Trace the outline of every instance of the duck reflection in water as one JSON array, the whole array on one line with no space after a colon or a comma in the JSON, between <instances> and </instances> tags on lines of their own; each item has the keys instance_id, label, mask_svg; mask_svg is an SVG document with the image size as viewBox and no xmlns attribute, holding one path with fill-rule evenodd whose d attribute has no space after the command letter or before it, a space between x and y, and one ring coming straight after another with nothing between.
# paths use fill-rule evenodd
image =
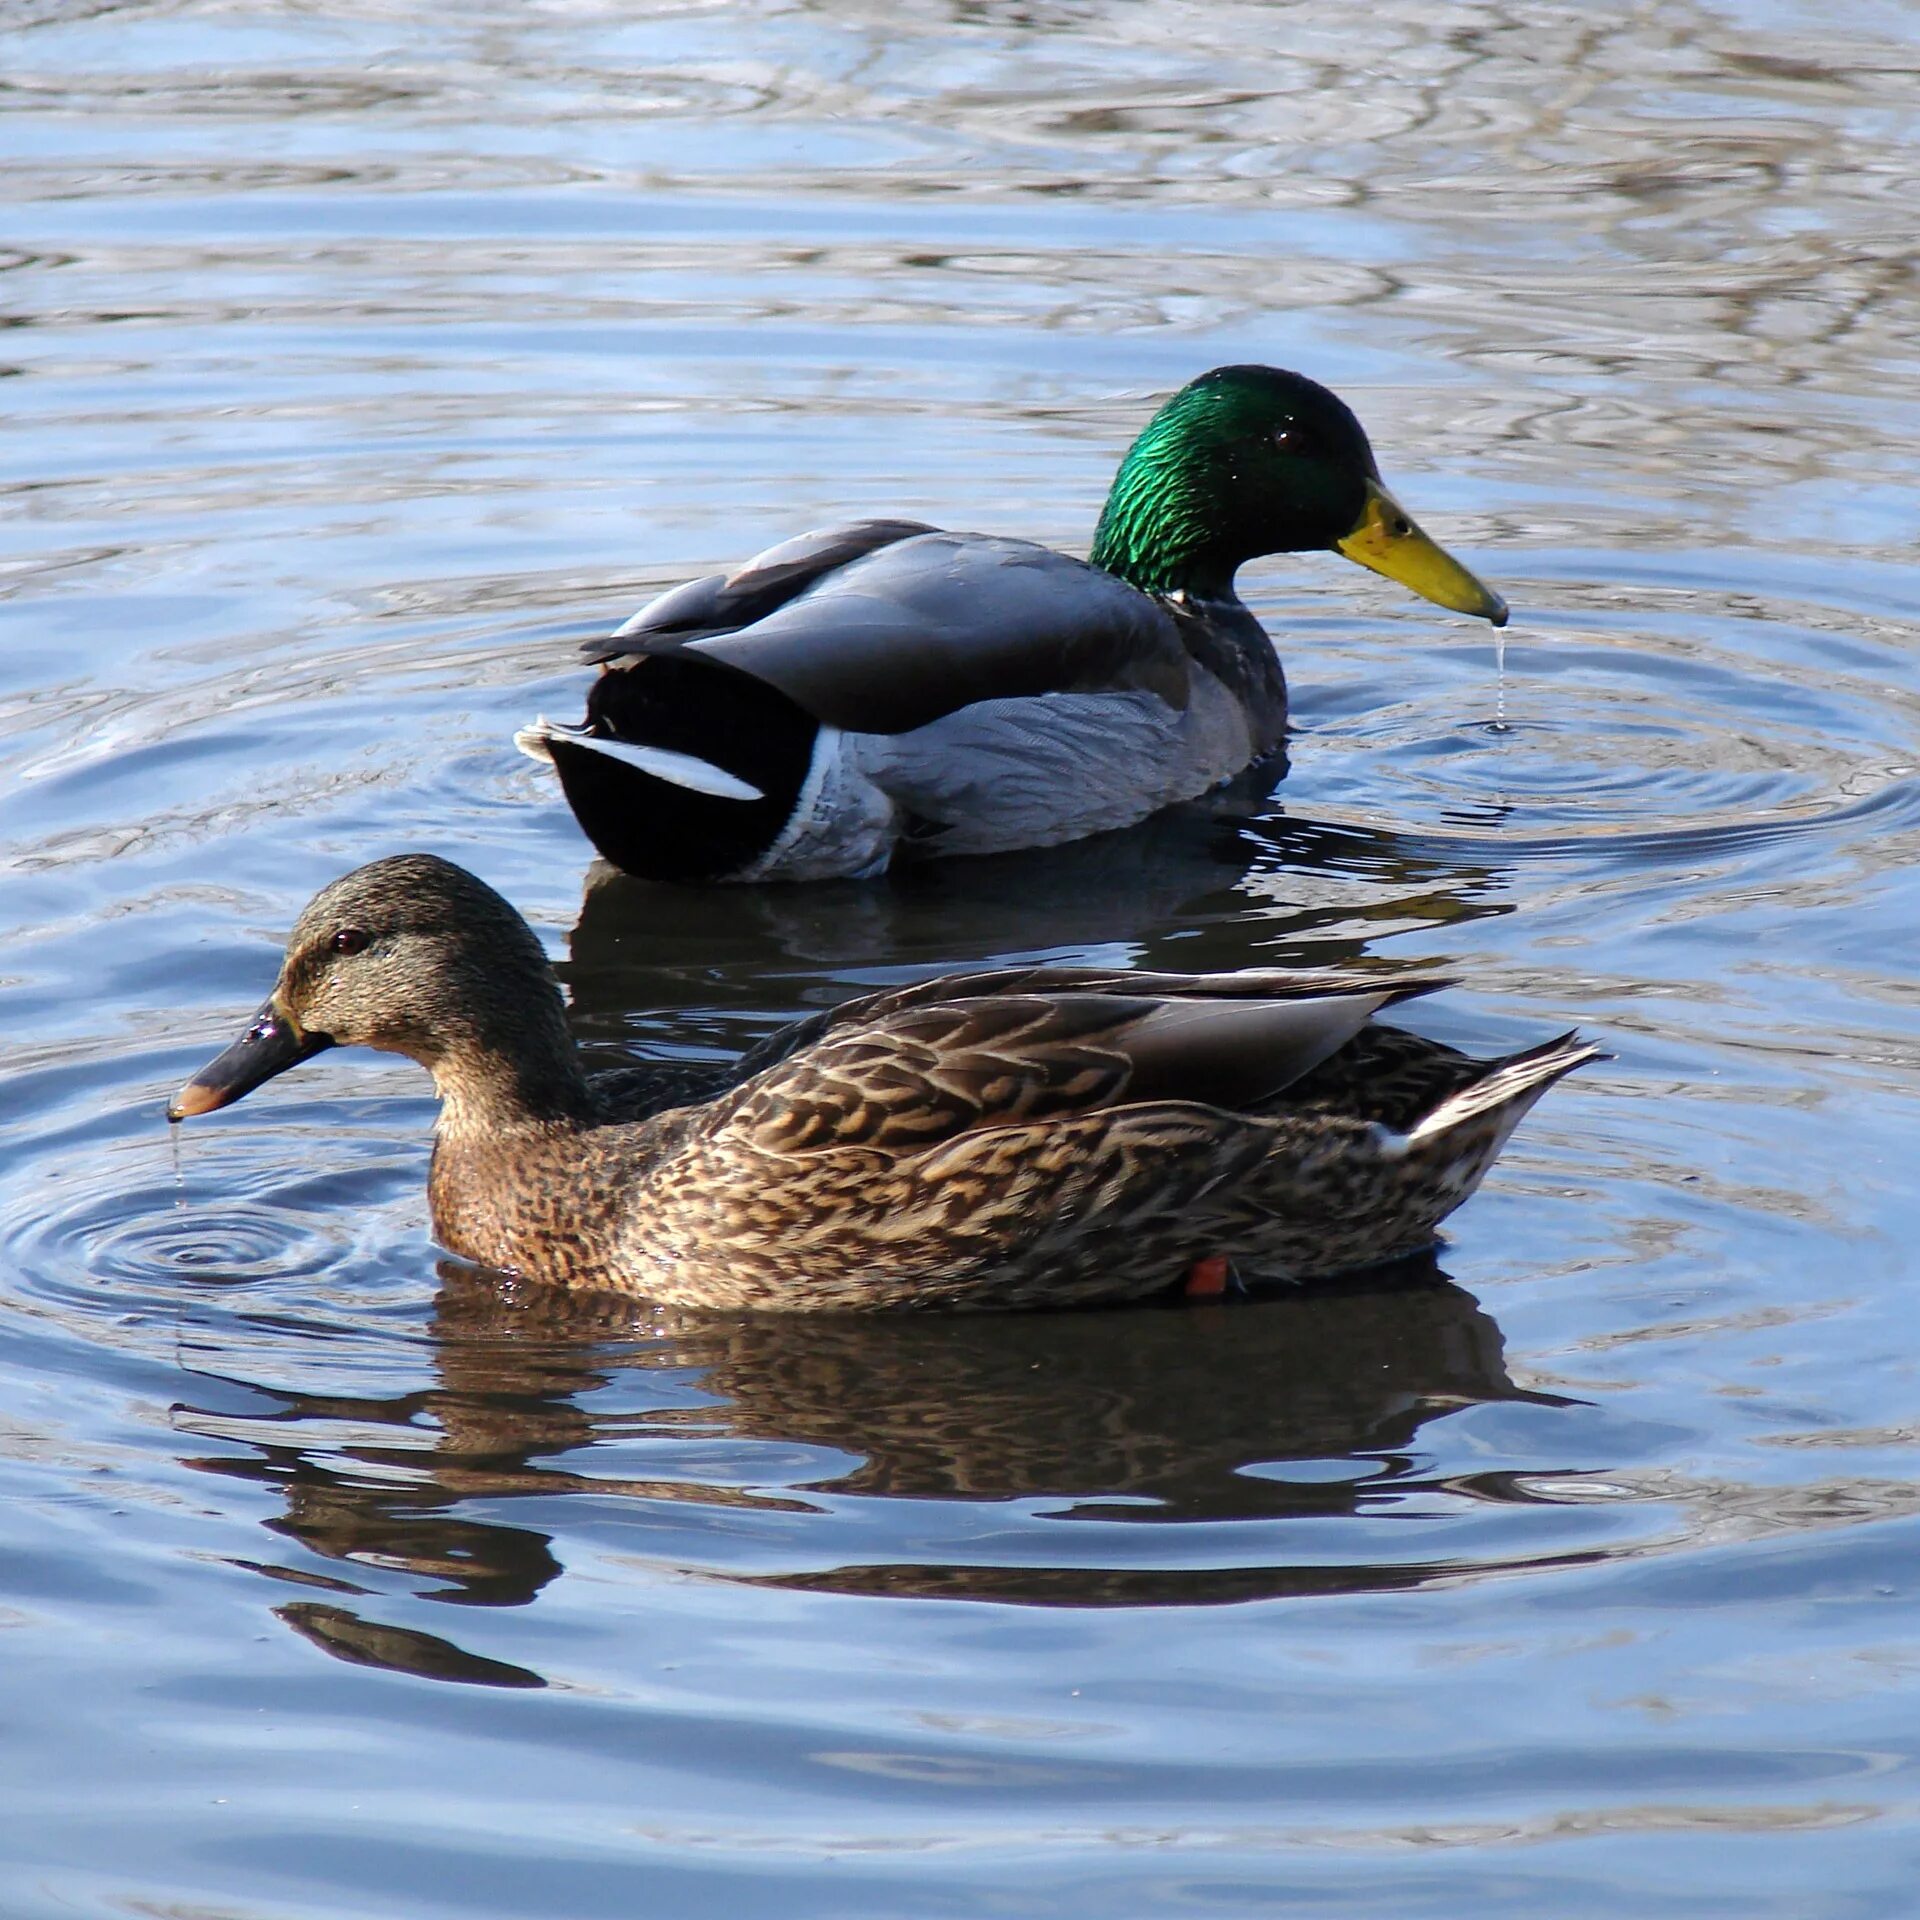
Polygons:
<instances>
[{"instance_id":1,"label":"duck reflection in water","mask_svg":"<svg viewBox=\"0 0 1920 1920\"><path fill-rule=\"evenodd\" d=\"M1334 1287L1300 1288L1233 1305L969 1319L715 1315L650 1308L628 1299L523 1288L445 1260L432 1327L436 1384L386 1398L308 1394L231 1382L205 1406L176 1409L178 1425L243 1448L188 1463L277 1488L285 1510L266 1526L304 1551L250 1565L275 1579L321 1592L276 1609L284 1621L336 1657L445 1680L500 1686L542 1685L542 1676L381 1615L424 1599L485 1608L527 1605L564 1569L565 1534L478 1515L508 1500L585 1497L596 1548L617 1528L622 1557L718 1578L794 1589L1076 1606L1180 1605L1417 1586L1450 1567L1382 1563L1371 1541L1331 1564L1320 1532L1310 1559L1290 1551L1289 1521L1355 1519L1441 1483L1414 1452L1422 1426L1479 1403L1568 1404L1514 1385L1498 1328L1474 1299L1423 1258ZM995 1540L1007 1540L1007 1502L1034 1499L1049 1508L1013 1518L1019 1560L983 1560L978 1528L960 1512L945 1540L922 1506L909 1525L885 1511L895 1501L993 1505ZM1159 1531L1228 1522L1257 1532L1209 1565ZM915 1558L875 1562L871 1543L912 1533ZM1124 1522L1137 1545L1118 1553L1106 1526L1096 1543L1083 1521ZM700 1555L701 1526L711 1525L716 1551Z\"/></svg>"},{"instance_id":2,"label":"duck reflection in water","mask_svg":"<svg viewBox=\"0 0 1920 1920\"><path fill-rule=\"evenodd\" d=\"M1511 911L1501 876L1480 848L1461 850L1439 839L1277 815L1266 798L1266 783L1244 780L1130 829L1054 848L905 868L877 880L827 882L805 887L690 889L637 880L600 861L589 868L564 973L581 1037L624 1032L632 1012L712 1005L714 985L736 978L764 996L768 969L820 974L846 997L845 967L930 971L1064 953L1174 971L1229 970L1250 964L1250 936L1261 963L1337 969L1360 959L1383 931L1460 925Z\"/></svg>"}]
</instances>

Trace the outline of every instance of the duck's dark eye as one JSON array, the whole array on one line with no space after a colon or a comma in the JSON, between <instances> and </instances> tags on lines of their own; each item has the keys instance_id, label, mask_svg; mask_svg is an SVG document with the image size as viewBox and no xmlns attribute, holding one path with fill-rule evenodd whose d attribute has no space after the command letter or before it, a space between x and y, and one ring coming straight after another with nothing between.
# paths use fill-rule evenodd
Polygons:
<instances>
[{"instance_id":1,"label":"duck's dark eye","mask_svg":"<svg viewBox=\"0 0 1920 1920\"><path fill-rule=\"evenodd\" d=\"M343 928L332 935L330 942L332 951L347 955L362 953L371 943L371 936L363 930L356 928Z\"/></svg>"},{"instance_id":2,"label":"duck's dark eye","mask_svg":"<svg viewBox=\"0 0 1920 1920\"><path fill-rule=\"evenodd\" d=\"M1274 428L1269 440L1275 450L1289 454L1301 454L1309 451L1310 437L1299 425L1288 424Z\"/></svg>"}]
</instances>

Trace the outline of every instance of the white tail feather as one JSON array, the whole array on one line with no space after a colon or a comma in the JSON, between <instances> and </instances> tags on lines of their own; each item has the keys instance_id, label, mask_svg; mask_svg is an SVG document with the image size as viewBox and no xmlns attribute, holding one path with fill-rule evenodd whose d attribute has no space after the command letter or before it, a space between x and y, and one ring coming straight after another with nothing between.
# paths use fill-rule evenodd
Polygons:
<instances>
[{"instance_id":1,"label":"white tail feather","mask_svg":"<svg viewBox=\"0 0 1920 1920\"><path fill-rule=\"evenodd\" d=\"M569 733L573 730L549 721L543 714L516 731L512 738L516 748L530 759L550 765L552 760L549 742L555 734Z\"/></svg>"},{"instance_id":2,"label":"white tail feather","mask_svg":"<svg viewBox=\"0 0 1920 1920\"><path fill-rule=\"evenodd\" d=\"M713 764L692 755L668 749L597 737L583 730L555 725L542 719L515 735L516 744L533 758L551 761L551 742L555 740L614 759L668 783L690 791L743 802L761 801L765 796L762 790Z\"/></svg>"},{"instance_id":3,"label":"white tail feather","mask_svg":"<svg viewBox=\"0 0 1920 1920\"><path fill-rule=\"evenodd\" d=\"M1601 1049L1583 1042L1571 1032L1502 1064L1482 1079L1437 1104L1406 1136L1408 1147L1418 1146L1473 1120L1495 1113L1502 1114L1501 1141L1548 1087L1587 1062L1608 1057Z\"/></svg>"}]
</instances>

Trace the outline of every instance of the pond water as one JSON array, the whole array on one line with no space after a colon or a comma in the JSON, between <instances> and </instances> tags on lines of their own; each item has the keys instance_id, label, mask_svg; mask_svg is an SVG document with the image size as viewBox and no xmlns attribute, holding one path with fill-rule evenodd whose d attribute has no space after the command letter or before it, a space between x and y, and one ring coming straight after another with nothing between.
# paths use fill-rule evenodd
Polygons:
<instances>
[{"instance_id":1,"label":"pond water","mask_svg":"<svg viewBox=\"0 0 1920 1920\"><path fill-rule=\"evenodd\" d=\"M1913 1306L1920 1069L1920 314L1911 255L1920 184L1920 8L1904 4L1605 7L1060 0L731 5L21 0L7 23L0 649L0 1780L0 1909L12 1920L952 1915L1906 1916L1920 1831L1920 1397ZM1423 1269L1228 1306L969 1322L789 1323L566 1309L441 1263L425 1229L426 1080L404 1062L340 1053L179 1136L162 1101L259 1000L298 905L340 869L409 846L461 859L522 904L551 940L593 1051L719 1057L857 986L1010 955L1177 967L1421 960L1462 977L1417 1023L1487 1051L1581 1025L1618 1055L1553 1092ZM1514 603L1502 678L1488 633L1323 555L1248 570L1297 690L1291 776L1080 848L809 889L680 894L607 879L511 729L580 698L571 649L666 583L843 513L893 512L1084 547L1116 457L1159 393L1236 358L1302 367L1353 400L1405 502Z\"/></svg>"}]
</instances>

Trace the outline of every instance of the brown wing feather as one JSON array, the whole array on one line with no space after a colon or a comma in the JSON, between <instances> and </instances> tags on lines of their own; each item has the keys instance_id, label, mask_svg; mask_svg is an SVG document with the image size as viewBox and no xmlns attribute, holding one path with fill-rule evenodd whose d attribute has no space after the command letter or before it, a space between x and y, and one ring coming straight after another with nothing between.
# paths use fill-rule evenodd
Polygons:
<instances>
[{"instance_id":1,"label":"brown wing feather","mask_svg":"<svg viewBox=\"0 0 1920 1920\"><path fill-rule=\"evenodd\" d=\"M736 1099L726 1124L742 1129L765 1151L789 1155L860 1146L894 1153L918 1151L979 1125L1106 1105L1124 1089L1131 1067L1124 1051L1103 1043L1152 1005L1090 996L1068 999L1010 996L908 1009L882 1021L842 1029L748 1083Z\"/></svg>"},{"instance_id":2,"label":"brown wing feather","mask_svg":"<svg viewBox=\"0 0 1920 1920\"><path fill-rule=\"evenodd\" d=\"M1013 994L911 1005L833 1027L816 1043L748 1081L715 1119L765 1152L790 1156L854 1148L895 1155L920 1152L969 1132L1149 1102L1184 1102L1231 1111L1256 1106L1319 1065L1359 1031L1392 991L1272 998L1204 995L1196 978L1193 992L1173 997L1101 991Z\"/></svg>"},{"instance_id":3,"label":"brown wing feather","mask_svg":"<svg viewBox=\"0 0 1920 1920\"><path fill-rule=\"evenodd\" d=\"M1206 975L1108 969L1028 966L945 975L860 996L791 1023L757 1043L741 1061L741 1076L749 1076L795 1055L833 1031L879 1023L894 1014L916 1006L1001 995L1087 993L1165 1000L1182 998L1280 1000L1347 994L1383 994L1387 1003L1430 993L1454 984L1448 976L1376 974L1355 970L1315 972L1289 969L1249 969Z\"/></svg>"},{"instance_id":4,"label":"brown wing feather","mask_svg":"<svg viewBox=\"0 0 1920 1920\"><path fill-rule=\"evenodd\" d=\"M1491 1063L1471 1057L1443 1043L1394 1027L1367 1028L1346 1048L1285 1090L1284 1110L1349 1116L1405 1132L1441 1101L1485 1076Z\"/></svg>"}]
</instances>

